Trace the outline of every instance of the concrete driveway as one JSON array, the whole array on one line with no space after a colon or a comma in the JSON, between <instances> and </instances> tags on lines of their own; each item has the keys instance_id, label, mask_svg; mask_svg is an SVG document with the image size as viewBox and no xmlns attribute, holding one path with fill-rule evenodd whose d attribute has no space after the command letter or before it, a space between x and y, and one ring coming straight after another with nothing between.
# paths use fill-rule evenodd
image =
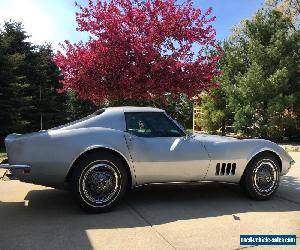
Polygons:
<instances>
[{"instance_id":1,"label":"concrete driveway","mask_svg":"<svg viewBox=\"0 0 300 250\"><path fill-rule=\"evenodd\" d=\"M290 153L297 163L287 176L282 178L282 183L275 197L271 200L263 202L256 202L245 198L240 188L236 185L209 183L204 183L200 185L151 187L143 188L131 192L120 206L110 213L93 215L84 214L72 199L68 192L22 183L18 181L0 181L0 249L148 249L239 249L244 248L239 245L239 234L296 234L299 248L300 224L300 153ZM258 247L251 247L251 249L258 249Z\"/></svg>"}]
</instances>

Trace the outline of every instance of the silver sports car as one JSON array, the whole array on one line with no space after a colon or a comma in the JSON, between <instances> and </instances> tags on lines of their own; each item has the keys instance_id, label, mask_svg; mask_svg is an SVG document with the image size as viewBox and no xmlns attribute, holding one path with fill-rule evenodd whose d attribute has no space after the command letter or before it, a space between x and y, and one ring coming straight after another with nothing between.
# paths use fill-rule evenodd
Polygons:
<instances>
[{"instance_id":1,"label":"silver sports car","mask_svg":"<svg viewBox=\"0 0 300 250\"><path fill-rule=\"evenodd\" d=\"M258 200L263 200L272 196L278 187L280 177L288 172L294 161L281 147L270 141L259 139L246 139L242 140L225 137L205 135L190 135L174 120L163 110L148 107L116 107L102 109L87 117L69 124L48 130L27 134L12 134L6 137L5 142L8 159L1 163L0 167L9 169L12 175L22 181L57 188L69 187L75 195L81 206L89 212L103 212L118 204L128 189L144 184L157 183L186 182L215 181L223 182L240 183L248 197Z\"/></svg>"}]
</instances>

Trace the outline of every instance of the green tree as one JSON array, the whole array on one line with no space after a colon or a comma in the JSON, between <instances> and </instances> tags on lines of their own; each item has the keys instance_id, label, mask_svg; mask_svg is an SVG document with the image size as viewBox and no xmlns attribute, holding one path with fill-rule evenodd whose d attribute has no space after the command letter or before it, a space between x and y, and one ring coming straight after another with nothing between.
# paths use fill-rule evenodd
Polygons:
<instances>
[{"instance_id":1,"label":"green tree","mask_svg":"<svg viewBox=\"0 0 300 250\"><path fill-rule=\"evenodd\" d=\"M26 93L29 86L26 74L25 65L26 65L25 61L27 54L31 47L31 44L25 41L28 37L25 32L24 32L20 23L12 22L6 22L3 27L3 30L0 30L0 122L0 138L2 143L2 138L12 131L22 132L23 128L30 122L22 116L27 112L30 105L31 96Z\"/></svg>"},{"instance_id":2,"label":"green tree","mask_svg":"<svg viewBox=\"0 0 300 250\"><path fill-rule=\"evenodd\" d=\"M21 133L35 131L41 129L41 119L42 117L43 129L47 129L61 124L70 120L68 116L73 117L73 111L69 111L71 105L77 101L73 98L71 98L66 94L60 94L56 91L60 86L60 72L58 68L52 61L53 53L52 49L50 45L36 46L27 41L28 37L21 23L11 21L5 23L0 31L0 137L1 143L0 147L3 146L3 138L10 133L14 132Z\"/></svg>"},{"instance_id":3,"label":"green tree","mask_svg":"<svg viewBox=\"0 0 300 250\"><path fill-rule=\"evenodd\" d=\"M228 102L225 95L223 88L219 88L211 91L210 93L204 93L201 98L202 98L201 114L196 122L199 126L210 133L215 134L220 130L221 134L224 135L227 133L226 128L231 119L232 115L230 108L228 106Z\"/></svg>"},{"instance_id":4,"label":"green tree","mask_svg":"<svg viewBox=\"0 0 300 250\"><path fill-rule=\"evenodd\" d=\"M185 128L188 129L188 128L192 128L193 108L193 102L184 94L179 94L181 93L177 94L176 98L167 98L167 102L155 103L155 102L150 106L154 106L156 107L165 109L168 114Z\"/></svg>"},{"instance_id":5,"label":"green tree","mask_svg":"<svg viewBox=\"0 0 300 250\"><path fill-rule=\"evenodd\" d=\"M221 121L226 117L226 122L230 125L231 116L233 117L232 124L236 132L240 132L245 135L269 138L277 138L294 134L299 124L300 91L299 76L300 44L300 31L292 28L290 19L286 18L281 12L271 9L260 9L251 20L244 21L231 38L223 44L225 55L220 63L223 73L218 80L222 83L222 87L214 98L207 98L203 103L204 113L210 109L211 114L219 112L222 113L214 126L217 127L222 127ZM209 123L210 116L207 116L206 123ZM217 105L217 101L223 103L223 105Z\"/></svg>"},{"instance_id":6,"label":"green tree","mask_svg":"<svg viewBox=\"0 0 300 250\"><path fill-rule=\"evenodd\" d=\"M104 106L97 106L89 101L78 98L75 93L71 91L67 91L65 94L67 98L66 105L66 110L67 114L66 114L68 121L72 121L83 118L84 117L94 112L98 109L102 108Z\"/></svg>"},{"instance_id":7,"label":"green tree","mask_svg":"<svg viewBox=\"0 0 300 250\"><path fill-rule=\"evenodd\" d=\"M67 115L67 107L68 95L58 93L57 90L60 86L60 72L56 65L52 61L53 52L50 45L44 45L42 46L35 46L27 58L27 78L30 84L28 91L32 97L31 104L31 112L27 112L25 115L26 119L30 121L30 127L25 128L27 131L32 130L37 130L41 128L46 129L59 125L68 120Z\"/></svg>"},{"instance_id":8,"label":"green tree","mask_svg":"<svg viewBox=\"0 0 300 250\"><path fill-rule=\"evenodd\" d=\"M295 29L298 28L299 28L300 22L300 0L266 0L265 3L266 6L271 9L274 9L282 13L290 22Z\"/></svg>"}]
</instances>

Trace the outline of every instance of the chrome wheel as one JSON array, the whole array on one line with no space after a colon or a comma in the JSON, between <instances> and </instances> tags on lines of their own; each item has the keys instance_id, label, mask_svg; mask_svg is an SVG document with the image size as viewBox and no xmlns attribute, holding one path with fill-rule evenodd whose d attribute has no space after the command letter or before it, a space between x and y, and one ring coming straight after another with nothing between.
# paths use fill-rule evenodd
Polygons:
<instances>
[{"instance_id":1,"label":"chrome wheel","mask_svg":"<svg viewBox=\"0 0 300 250\"><path fill-rule=\"evenodd\" d=\"M82 187L82 191L88 202L94 205L99 206L108 202L114 198L118 191L119 184L118 178L118 174L113 166L108 162L92 162L88 168L88 170L83 172L81 178Z\"/></svg>"},{"instance_id":2,"label":"chrome wheel","mask_svg":"<svg viewBox=\"0 0 300 250\"><path fill-rule=\"evenodd\" d=\"M262 161L258 163L257 167L255 168L254 177L254 185L256 190L262 195L268 195L273 191L277 184L278 180L278 172L276 166L272 161L266 160L262 160Z\"/></svg>"}]
</instances>

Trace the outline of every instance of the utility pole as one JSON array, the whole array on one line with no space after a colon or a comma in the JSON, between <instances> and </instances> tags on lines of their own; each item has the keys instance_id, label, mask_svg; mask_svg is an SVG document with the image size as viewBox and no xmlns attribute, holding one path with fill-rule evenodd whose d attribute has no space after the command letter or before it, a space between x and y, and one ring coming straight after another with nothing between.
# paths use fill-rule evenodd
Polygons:
<instances>
[{"instance_id":1,"label":"utility pole","mask_svg":"<svg viewBox=\"0 0 300 250\"><path fill-rule=\"evenodd\" d=\"M40 130L44 129L43 128L43 118L41 105L42 106L41 104L42 102L41 103L42 97L42 90L41 81L40 83L39 94L40 108Z\"/></svg>"}]
</instances>

